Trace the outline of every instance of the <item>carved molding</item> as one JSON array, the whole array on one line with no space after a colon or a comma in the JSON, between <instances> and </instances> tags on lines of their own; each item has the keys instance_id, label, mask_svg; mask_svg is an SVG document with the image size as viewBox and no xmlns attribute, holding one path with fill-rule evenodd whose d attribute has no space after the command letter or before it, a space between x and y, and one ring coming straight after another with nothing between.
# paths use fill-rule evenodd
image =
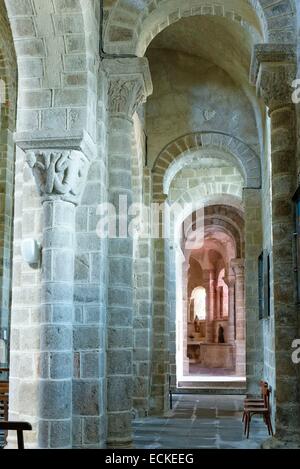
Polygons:
<instances>
[{"instance_id":1,"label":"carved molding","mask_svg":"<svg viewBox=\"0 0 300 469\"><path fill-rule=\"evenodd\" d=\"M89 167L89 162L82 152L74 150L36 150L26 152L26 160L33 173L37 188L44 202L44 201L57 199L73 203L77 205L80 201L84 188Z\"/></svg>"}]
</instances>

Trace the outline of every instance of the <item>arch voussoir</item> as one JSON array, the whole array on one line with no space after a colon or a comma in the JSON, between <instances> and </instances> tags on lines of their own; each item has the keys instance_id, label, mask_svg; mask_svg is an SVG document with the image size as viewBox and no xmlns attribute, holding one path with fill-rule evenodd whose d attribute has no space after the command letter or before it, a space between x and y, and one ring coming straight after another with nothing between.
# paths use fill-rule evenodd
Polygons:
<instances>
[{"instance_id":1,"label":"arch voussoir","mask_svg":"<svg viewBox=\"0 0 300 469\"><path fill-rule=\"evenodd\" d=\"M198 132L182 136L171 142L162 150L155 163L153 169L153 175L158 175L166 174L170 167L182 158L187 158L193 152L200 150L209 150L218 149L230 155L235 161L238 166L242 171L245 177L245 187L250 188L261 188L261 164L258 155L246 144L233 136L218 132ZM164 181L155 178L155 186L161 194L164 192Z\"/></svg>"}]
</instances>

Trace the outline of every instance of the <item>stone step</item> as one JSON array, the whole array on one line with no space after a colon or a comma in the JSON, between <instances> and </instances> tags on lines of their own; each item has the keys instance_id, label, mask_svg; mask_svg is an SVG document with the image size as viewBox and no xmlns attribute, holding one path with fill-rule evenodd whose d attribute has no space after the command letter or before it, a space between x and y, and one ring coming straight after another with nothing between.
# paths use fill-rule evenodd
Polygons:
<instances>
[{"instance_id":1,"label":"stone step","mask_svg":"<svg viewBox=\"0 0 300 469\"><path fill-rule=\"evenodd\" d=\"M202 387L204 388L180 388L172 389L173 396L174 395L228 395L230 396L239 395L243 396L246 395L246 388L212 388L206 387L208 388Z\"/></svg>"},{"instance_id":2,"label":"stone step","mask_svg":"<svg viewBox=\"0 0 300 469\"><path fill-rule=\"evenodd\" d=\"M227 381L211 382L207 381L197 382L179 382L177 388L172 388L172 392L175 394L217 394L224 395L222 394L231 395L246 395L246 387L245 382L241 381L233 381L229 382Z\"/></svg>"}]
</instances>

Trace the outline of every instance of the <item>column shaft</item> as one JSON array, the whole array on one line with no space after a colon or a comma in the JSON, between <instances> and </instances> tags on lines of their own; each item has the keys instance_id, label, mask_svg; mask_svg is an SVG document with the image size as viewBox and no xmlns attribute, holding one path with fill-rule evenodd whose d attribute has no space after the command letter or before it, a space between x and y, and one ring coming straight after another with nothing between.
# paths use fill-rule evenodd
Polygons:
<instances>
[{"instance_id":1,"label":"column shaft","mask_svg":"<svg viewBox=\"0 0 300 469\"><path fill-rule=\"evenodd\" d=\"M75 210L75 205L71 203L57 200L44 202L43 206L44 218L43 243L43 255L42 266L43 272L41 308L42 320L40 332L41 342L40 368L41 372L40 381L40 417L38 438L40 448L72 448L72 397L73 343L72 339L73 309L74 252Z\"/></svg>"},{"instance_id":2,"label":"column shaft","mask_svg":"<svg viewBox=\"0 0 300 469\"><path fill-rule=\"evenodd\" d=\"M264 359L263 342L263 334L262 325L259 319L259 304L258 300L259 296L258 287L258 259L263 249L262 228L262 213L261 190L253 189L244 189L245 220L245 299L246 333L246 365L247 387L248 392L256 395L259 391L259 383L263 374L263 363Z\"/></svg>"},{"instance_id":3,"label":"column shaft","mask_svg":"<svg viewBox=\"0 0 300 469\"><path fill-rule=\"evenodd\" d=\"M293 341L298 335L298 318L295 304L296 294L296 288L293 267L294 263L293 248L294 216L293 195L297 187L296 154L297 147L296 132L296 120L295 107L292 101L292 82L296 76L297 70L297 55L296 48L292 45L280 46L260 45L255 47L252 65L252 77L268 109L271 118L272 202L272 238L271 275L273 282L272 288L274 305L271 314L270 322L274 321L275 335L273 343L273 359L271 363L274 367L275 381L272 396L272 404L276 425L276 439L271 441L270 446L280 446L283 441L299 446L300 426L299 381L299 367L292 362L291 355Z\"/></svg>"},{"instance_id":4,"label":"column shaft","mask_svg":"<svg viewBox=\"0 0 300 469\"><path fill-rule=\"evenodd\" d=\"M273 261L274 313L275 320L276 380L276 433L277 437L289 438L296 432L300 433L300 418L298 370L291 362L291 345L297 334L297 320L295 309L295 287L293 267L293 249L294 211L292 199L296 185L295 152L296 148L295 133L295 112L291 105L274 110L271 114L272 172L272 187L273 197L272 201Z\"/></svg>"},{"instance_id":5,"label":"column shaft","mask_svg":"<svg viewBox=\"0 0 300 469\"><path fill-rule=\"evenodd\" d=\"M224 279L224 280L228 287L228 319L227 338L227 342L231 344L235 344L235 284L236 280L234 275L232 274L228 274Z\"/></svg>"},{"instance_id":6,"label":"column shaft","mask_svg":"<svg viewBox=\"0 0 300 469\"><path fill-rule=\"evenodd\" d=\"M107 369L107 389L108 433L107 440L109 445L128 445L132 439L133 381L133 244L132 235L129 231L128 210L132 202L132 175L131 166L133 154L132 143L133 129L133 115L152 90L152 86L147 59L129 59L104 60L103 64L108 77L109 86L108 93L109 130L108 147L109 185L109 201L119 213L117 217L117 231L115 239L111 235L108 244L109 270L108 292Z\"/></svg>"},{"instance_id":7,"label":"column shaft","mask_svg":"<svg viewBox=\"0 0 300 469\"><path fill-rule=\"evenodd\" d=\"M206 290L206 342L210 343L214 343L214 332L213 323L214 317L215 295L215 272L211 270L203 271L203 285Z\"/></svg>"},{"instance_id":8,"label":"column shaft","mask_svg":"<svg viewBox=\"0 0 300 469\"><path fill-rule=\"evenodd\" d=\"M131 424L133 403L132 399L133 391L133 241L125 232L120 235L124 238L109 239L108 246L109 265L108 310L108 353L107 374L108 396L108 444L126 444L132 441L132 428ZM131 167L131 153L132 123L129 119L115 116L111 118L109 123L110 131L108 144L109 160L109 201L117 210L119 207L120 197L127 197L128 208L132 202ZM125 219L127 211L117 216L117 235L120 234L120 222L128 231L128 224ZM123 208L127 210L126 202Z\"/></svg>"},{"instance_id":9,"label":"column shaft","mask_svg":"<svg viewBox=\"0 0 300 469\"><path fill-rule=\"evenodd\" d=\"M72 389L73 367L73 302L75 239L75 218L76 206L79 202L84 187L89 166L89 162L82 152L74 150L47 149L42 151L36 150L27 152L26 156L27 162L33 173L39 193L42 197L43 211L42 272L39 364L38 371L38 406L37 415L38 447L45 449L60 449L72 447Z\"/></svg>"},{"instance_id":10,"label":"column shaft","mask_svg":"<svg viewBox=\"0 0 300 469\"><path fill-rule=\"evenodd\" d=\"M236 281L235 288L235 298L236 320L236 371L237 375L241 376L245 376L246 372L246 355L245 332L245 307L244 284L244 260L237 260L232 262L232 265L235 272Z\"/></svg>"}]
</instances>

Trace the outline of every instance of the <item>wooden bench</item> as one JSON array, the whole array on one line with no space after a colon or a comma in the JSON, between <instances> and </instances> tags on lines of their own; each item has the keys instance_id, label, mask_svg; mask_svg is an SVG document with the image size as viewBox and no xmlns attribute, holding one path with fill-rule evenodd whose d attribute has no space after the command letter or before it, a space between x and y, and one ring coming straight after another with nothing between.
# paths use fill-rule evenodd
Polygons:
<instances>
[{"instance_id":1,"label":"wooden bench","mask_svg":"<svg viewBox=\"0 0 300 469\"><path fill-rule=\"evenodd\" d=\"M0 431L4 431L6 433L9 431L16 431L17 433L18 449L20 450L24 450L24 431L32 431L32 427L29 423L25 422L6 422L8 421L2 422L0 420Z\"/></svg>"}]
</instances>

